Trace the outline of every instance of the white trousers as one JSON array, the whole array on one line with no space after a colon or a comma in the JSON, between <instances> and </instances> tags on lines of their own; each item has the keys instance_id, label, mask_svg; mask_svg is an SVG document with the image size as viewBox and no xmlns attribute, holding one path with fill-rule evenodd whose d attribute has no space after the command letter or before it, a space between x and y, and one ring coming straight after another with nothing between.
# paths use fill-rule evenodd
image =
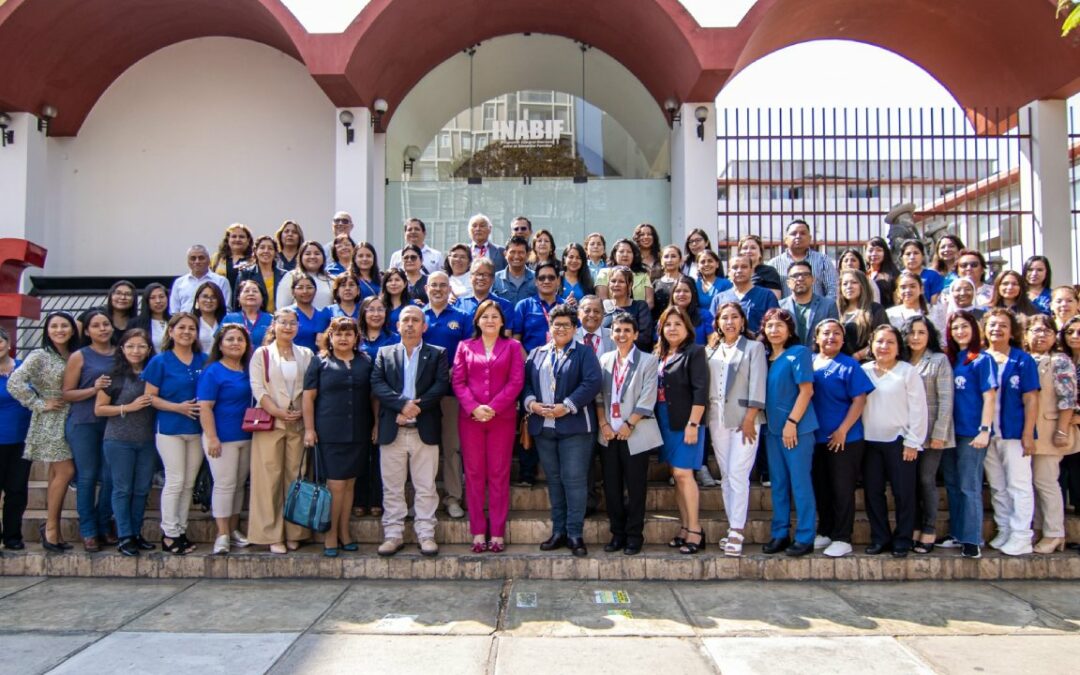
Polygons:
<instances>
[{"instance_id":1,"label":"white trousers","mask_svg":"<svg viewBox=\"0 0 1080 675\"><path fill-rule=\"evenodd\" d=\"M727 428L722 426L719 406L714 404L709 407L708 424L714 452L721 474L721 485L723 502L730 528L742 530L746 525L750 487L749 478L756 456L757 443L747 441L740 428Z\"/></svg>"},{"instance_id":2,"label":"white trousers","mask_svg":"<svg viewBox=\"0 0 1080 675\"><path fill-rule=\"evenodd\" d=\"M1034 495L1031 457L1024 457L1021 440L996 438L991 441L984 462L984 472L991 489L991 501L993 508L995 522L999 531L1008 531L1012 536L1032 538L1031 526L1034 513Z\"/></svg>"},{"instance_id":3,"label":"white trousers","mask_svg":"<svg viewBox=\"0 0 1080 675\"><path fill-rule=\"evenodd\" d=\"M168 538L178 537L186 532L194 484L203 460L203 449L200 434L171 435L156 434L156 446L165 468L165 483L161 493L161 529Z\"/></svg>"}]
</instances>

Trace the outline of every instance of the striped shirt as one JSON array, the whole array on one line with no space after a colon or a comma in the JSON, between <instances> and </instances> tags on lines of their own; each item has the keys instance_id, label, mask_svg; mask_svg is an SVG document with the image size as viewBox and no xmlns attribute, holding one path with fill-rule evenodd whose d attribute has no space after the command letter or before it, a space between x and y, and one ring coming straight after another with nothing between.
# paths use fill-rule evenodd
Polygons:
<instances>
[{"instance_id":1,"label":"striped shirt","mask_svg":"<svg viewBox=\"0 0 1080 675\"><path fill-rule=\"evenodd\" d=\"M836 298L838 293L838 277L837 270L832 260L823 254L813 249L808 249L804 260L810 264L815 279L814 292L823 297ZM786 279L789 267L795 261L786 249L766 263L776 269L782 279ZM789 296L791 292L785 283L783 290L783 297Z\"/></svg>"}]
</instances>

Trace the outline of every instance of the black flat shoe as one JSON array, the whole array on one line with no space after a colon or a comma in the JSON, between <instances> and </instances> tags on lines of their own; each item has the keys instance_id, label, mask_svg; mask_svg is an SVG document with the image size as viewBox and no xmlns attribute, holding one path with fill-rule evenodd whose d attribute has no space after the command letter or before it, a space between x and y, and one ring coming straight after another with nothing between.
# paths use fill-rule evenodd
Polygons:
<instances>
[{"instance_id":1,"label":"black flat shoe","mask_svg":"<svg viewBox=\"0 0 1080 675\"><path fill-rule=\"evenodd\" d=\"M895 558L906 558L909 552L909 549L905 548L894 548L891 555Z\"/></svg>"},{"instance_id":2,"label":"black flat shoe","mask_svg":"<svg viewBox=\"0 0 1080 675\"><path fill-rule=\"evenodd\" d=\"M604 546L603 551L609 553L613 553L622 550L627 547L625 538L618 536L613 536L609 543Z\"/></svg>"},{"instance_id":3,"label":"black flat shoe","mask_svg":"<svg viewBox=\"0 0 1080 675\"><path fill-rule=\"evenodd\" d=\"M785 550L790 546L791 542L789 538L786 537L782 538L776 538L772 539L767 543L763 545L762 550L764 554L775 554Z\"/></svg>"},{"instance_id":4,"label":"black flat shoe","mask_svg":"<svg viewBox=\"0 0 1080 675\"><path fill-rule=\"evenodd\" d=\"M803 543L794 542L784 550L784 555L791 557L800 557L809 554L813 552L813 542Z\"/></svg>"},{"instance_id":5,"label":"black flat shoe","mask_svg":"<svg viewBox=\"0 0 1080 675\"><path fill-rule=\"evenodd\" d=\"M156 545L151 543L144 539L140 534L132 538L135 544L140 550L147 551L156 550Z\"/></svg>"},{"instance_id":6,"label":"black flat shoe","mask_svg":"<svg viewBox=\"0 0 1080 675\"><path fill-rule=\"evenodd\" d=\"M891 545L887 544L873 543L865 549L865 553L869 555L878 555L882 554L891 550Z\"/></svg>"},{"instance_id":7,"label":"black flat shoe","mask_svg":"<svg viewBox=\"0 0 1080 675\"><path fill-rule=\"evenodd\" d=\"M25 550L25 542L21 539L16 540L11 540L4 543L4 547L9 550Z\"/></svg>"},{"instance_id":8,"label":"black flat shoe","mask_svg":"<svg viewBox=\"0 0 1080 675\"><path fill-rule=\"evenodd\" d=\"M642 547L642 543L628 543L623 550L624 555L636 555L641 553Z\"/></svg>"},{"instance_id":9,"label":"black flat shoe","mask_svg":"<svg viewBox=\"0 0 1080 675\"><path fill-rule=\"evenodd\" d=\"M567 538L565 534L556 534L558 535L553 535L547 540L541 543L539 547L541 551L550 551L560 549L567 545Z\"/></svg>"},{"instance_id":10,"label":"black flat shoe","mask_svg":"<svg viewBox=\"0 0 1080 675\"><path fill-rule=\"evenodd\" d=\"M140 554L138 545L134 537L130 537L122 539L117 547L118 551L123 555L129 557L138 557Z\"/></svg>"},{"instance_id":11,"label":"black flat shoe","mask_svg":"<svg viewBox=\"0 0 1080 675\"><path fill-rule=\"evenodd\" d=\"M584 538L572 538L568 540L568 545L574 557L585 557L588 555L588 551L583 539Z\"/></svg>"}]
</instances>

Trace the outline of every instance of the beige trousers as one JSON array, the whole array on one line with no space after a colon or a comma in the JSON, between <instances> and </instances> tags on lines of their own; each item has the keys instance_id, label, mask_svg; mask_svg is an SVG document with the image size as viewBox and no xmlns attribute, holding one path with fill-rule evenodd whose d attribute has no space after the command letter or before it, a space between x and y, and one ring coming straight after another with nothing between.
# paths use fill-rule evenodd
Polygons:
<instances>
[{"instance_id":1,"label":"beige trousers","mask_svg":"<svg viewBox=\"0 0 1080 675\"><path fill-rule=\"evenodd\" d=\"M244 495L244 483L247 478L249 470L251 441L222 442L220 456L216 458L207 456L214 481L212 496L212 515L216 518L227 518L241 513ZM206 447L206 440L203 436L203 447Z\"/></svg>"},{"instance_id":2,"label":"beige trousers","mask_svg":"<svg viewBox=\"0 0 1080 675\"><path fill-rule=\"evenodd\" d=\"M383 513L382 522L385 538L403 538L404 522L407 512L405 493L406 477L410 474L415 491L414 504L415 509L414 529L418 539L434 538L436 520L435 516L439 501L435 485L435 480L438 467L439 450L438 446L425 444L420 438L416 429L399 428L395 439L392 443L381 446L380 456L383 486Z\"/></svg>"},{"instance_id":3,"label":"beige trousers","mask_svg":"<svg viewBox=\"0 0 1080 675\"><path fill-rule=\"evenodd\" d=\"M310 537L310 531L284 520L283 511L286 493L291 483L297 476L304 453L302 425L294 425L289 430L278 429L254 433L252 442L248 534L248 539L252 544L267 545L287 541L299 541Z\"/></svg>"},{"instance_id":4,"label":"beige trousers","mask_svg":"<svg viewBox=\"0 0 1080 675\"><path fill-rule=\"evenodd\" d=\"M442 479L446 500L455 500L463 506L463 466L459 434L459 403L456 397L446 396L441 399L442 423L441 434L441 463Z\"/></svg>"},{"instance_id":5,"label":"beige trousers","mask_svg":"<svg viewBox=\"0 0 1080 675\"><path fill-rule=\"evenodd\" d=\"M1042 529L1042 537L1065 537L1063 494L1058 482L1061 455L1032 455L1033 482L1035 493L1035 506L1034 529Z\"/></svg>"}]
</instances>

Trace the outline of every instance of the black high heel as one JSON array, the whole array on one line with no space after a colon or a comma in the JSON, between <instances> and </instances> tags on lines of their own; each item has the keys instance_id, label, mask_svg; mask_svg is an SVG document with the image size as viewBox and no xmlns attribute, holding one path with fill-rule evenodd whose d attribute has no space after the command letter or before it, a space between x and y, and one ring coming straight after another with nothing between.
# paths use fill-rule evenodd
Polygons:
<instances>
[{"instance_id":1,"label":"black high heel","mask_svg":"<svg viewBox=\"0 0 1080 675\"><path fill-rule=\"evenodd\" d=\"M688 535L698 535L700 538L699 542L691 542L687 541L680 547L679 552L682 554L690 555L700 553L706 546L703 529L702 531L692 531L687 529Z\"/></svg>"},{"instance_id":2,"label":"black high heel","mask_svg":"<svg viewBox=\"0 0 1080 675\"><path fill-rule=\"evenodd\" d=\"M673 548L680 548L686 545L686 539L680 536L676 536L671 539L668 543L668 547ZM679 531L680 533L685 532L689 533L689 530L685 526L681 526Z\"/></svg>"},{"instance_id":3,"label":"black high heel","mask_svg":"<svg viewBox=\"0 0 1080 675\"><path fill-rule=\"evenodd\" d=\"M39 527L40 539L43 549L49 552L59 553L67 550L62 543L56 543L56 544L49 542L46 536L46 526L43 522Z\"/></svg>"}]
</instances>

